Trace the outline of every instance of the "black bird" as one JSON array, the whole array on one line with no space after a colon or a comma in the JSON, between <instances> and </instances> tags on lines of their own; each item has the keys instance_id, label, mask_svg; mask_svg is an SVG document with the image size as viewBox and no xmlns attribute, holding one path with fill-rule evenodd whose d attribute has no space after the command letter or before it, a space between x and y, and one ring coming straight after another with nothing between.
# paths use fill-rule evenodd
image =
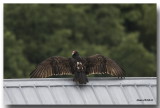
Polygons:
<instances>
[{"instance_id":1,"label":"black bird","mask_svg":"<svg viewBox=\"0 0 160 108\"><path fill-rule=\"evenodd\" d=\"M121 78L125 77L125 70L121 67L114 61L111 59L107 57L101 56L103 55L97 54L92 56L86 57L80 57L78 52L77 51L73 51L72 54L72 58L68 58L57 56L55 56L48 58L37 65L36 69L30 73L30 77L33 78L44 78L57 75L67 75L74 74L74 76L73 81L78 82L80 83L78 84L85 84L88 82L87 75L92 74L109 74L113 76L121 77Z\"/></svg>"}]
</instances>

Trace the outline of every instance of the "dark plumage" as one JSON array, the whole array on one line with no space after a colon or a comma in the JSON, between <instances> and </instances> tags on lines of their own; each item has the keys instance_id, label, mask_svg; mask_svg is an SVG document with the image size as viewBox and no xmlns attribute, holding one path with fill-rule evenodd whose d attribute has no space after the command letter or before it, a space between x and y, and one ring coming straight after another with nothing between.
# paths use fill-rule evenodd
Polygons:
<instances>
[{"instance_id":1,"label":"dark plumage","mask_svg":"<svg viewBox=\"0 0 160 108\"><path fill-rule=\"evenodd\" d=\"M113 76L122 77L120 78L125 77L125 72L116 62L111 59L98 54L84 58L85 57L80 57L78 52L77 51L73 51L72 54L72 58L68 58L57 56L55 56L48 58L40 63L36 68L35 70L30 73L30 77L33 78L45 78L50 76L59 75L65 75L74 74L73 82L74 81L78 82L81 84L85 84L89 81L88 80L86 75L93 74L109 74Z\"/></svg>"}]
</instances>

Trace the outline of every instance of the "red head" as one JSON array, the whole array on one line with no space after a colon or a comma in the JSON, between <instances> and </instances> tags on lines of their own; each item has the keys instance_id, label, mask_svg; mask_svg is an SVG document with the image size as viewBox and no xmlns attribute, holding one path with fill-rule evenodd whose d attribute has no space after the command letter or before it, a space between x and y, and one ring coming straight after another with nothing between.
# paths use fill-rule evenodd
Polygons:
<instances>
[{"instance_id":1,"label":"red head","mask_svg":"<svg viewBox=\"0 0 160 108\"><path fill-rule=\"evenodd\" d=\"M74 50L73 52L72 50L72 55L77 54L78 54L78 52Z\"/></svg>"}]
</instances>

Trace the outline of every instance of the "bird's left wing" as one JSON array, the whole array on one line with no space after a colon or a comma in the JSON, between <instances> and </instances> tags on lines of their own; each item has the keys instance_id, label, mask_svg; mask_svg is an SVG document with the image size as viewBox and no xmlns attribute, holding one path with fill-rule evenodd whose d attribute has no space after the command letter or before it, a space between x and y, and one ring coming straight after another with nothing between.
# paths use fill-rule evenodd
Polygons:
<instances>
[{"instance_id":1,"label":"bird's left wing","mask_svg":"<svg viewBox=\"0 0 160 108\"><path fill-rule=\"evenodd\" d=\"M109 74L113 76L122 77L120 78L125 77L125 72L123 68L118 65L115 61L109 58L103 56L99 54L91 56L87 58L86 57L87 63L87 69L86 74Z\"/></svg>"},{"instance_id":2,"label":"bird's left wing","mask_svg":"<svg viewBox=\"0 0 160 108\"><path fill-rule=\"evenodd\" d=\"M61 57L59 56L54 56L56 57L52 57L48 58L40 63L35 69L36 70L34 70L30 73L30 77L33 78L44 78L55 75L67 75L72 74L72 67L70 65L70 58Z\"/></svg>"}]
</instances>

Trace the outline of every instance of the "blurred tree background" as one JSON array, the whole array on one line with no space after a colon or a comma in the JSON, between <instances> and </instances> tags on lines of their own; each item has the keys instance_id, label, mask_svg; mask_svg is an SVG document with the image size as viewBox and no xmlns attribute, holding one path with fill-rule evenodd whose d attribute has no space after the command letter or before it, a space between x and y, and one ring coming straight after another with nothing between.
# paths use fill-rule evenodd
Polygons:
<instances>
[{"instance_id":1,"label":"blurred tree background","mask_svg":"<svg viewBox=\"0 0 160 108\"><path fill-rule=\"evenodd\" d=\"M71 57L72 50L78 50L81 56L89 56L95 54L101 54L109 57L113 59L123 66L126 71L128 77L152 77L156 76L156 44L157 32L156 34L157 26L156 24L157 18L156 4L4 4L4 78L25 78L29 77L29 73L34 70L35 66L43 60L51 56L60 56Z\"/></svg>"}]
</instances>

